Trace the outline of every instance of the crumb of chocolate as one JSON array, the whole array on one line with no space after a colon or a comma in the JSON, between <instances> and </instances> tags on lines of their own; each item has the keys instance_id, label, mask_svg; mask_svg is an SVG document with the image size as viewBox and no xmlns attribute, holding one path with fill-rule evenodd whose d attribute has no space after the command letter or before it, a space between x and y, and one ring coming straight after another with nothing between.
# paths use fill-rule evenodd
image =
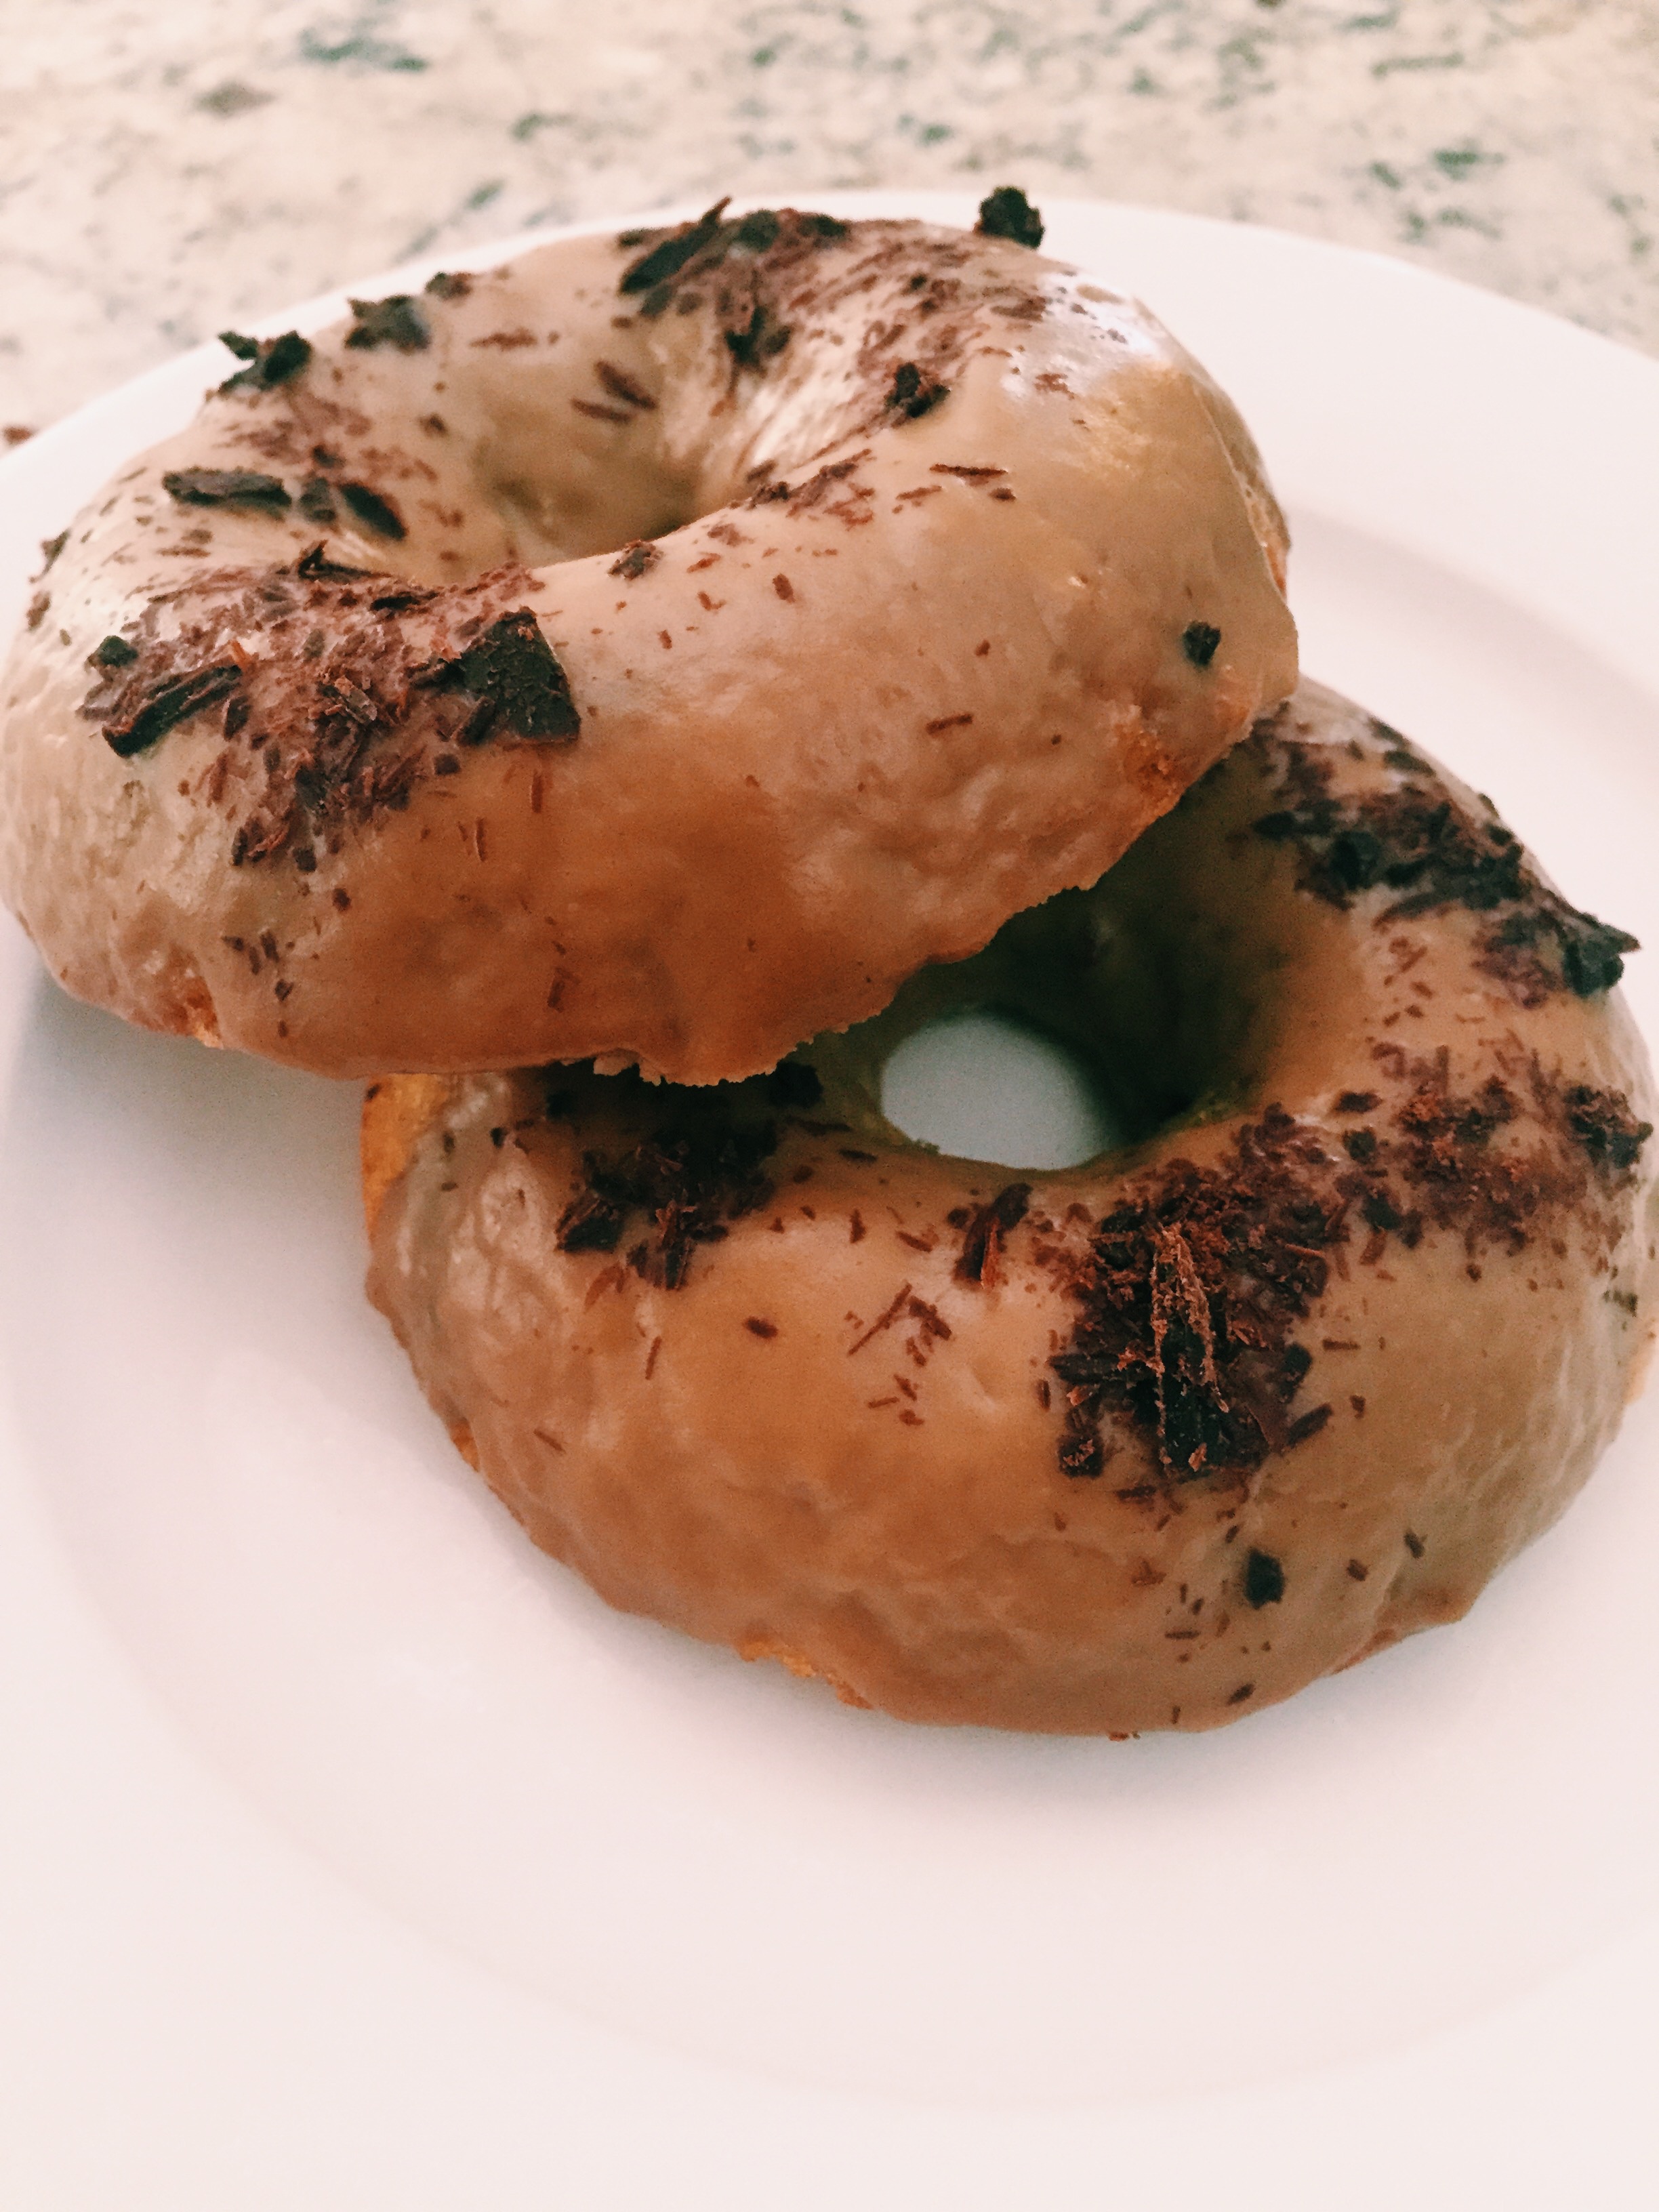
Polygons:
<instances>
[{"instance_id":1,"label":"crumb of chocolate","mask_svg":"<svg viewBox=\"0 0 1659 2212\"><path fill-rule=\"evenodd\" d=\"M751 1316L745 1319L743 1326L750 1333L762 1340L770 1340L775 1338L779 1333L776 1324L764 1318Z\"/></svg>"},{"instance_id":2,"label":"crumb of chocolate","mask_svg":"<svg viewBox=\"0 0 1659 2212\"><path fill-rule=\"evenodd\" d=\"M1369 1568L1357 1559L1349 1559L1346 1566L1346 1572L1349 1577L1357 1583L1362 1583L1368 1578Z\"/></svg>"},{"instance_id":3,"label":"crumb of chocolate","mask_svg":"<svg viewBox=\"0 0 1659 2212\"><path fill-rule=\"evenodd\" d=\"M1334 1110L1344 1115L1358 1115L1371 1112L1380 1103L1380 1095L1373 1091L1344 1091L1336 1099Z\"/></svg>"},{"instance_id":4,"label":"crumb of chocolate","mask_svg":"<svg viewBox=\"0 0 1659 2212\"><path fill-rule=\"evenodd\" d=\"M1221 633L1214 625L1194 620L1188 624L1182 635L1182 644L1186 658L1196 669L1208 670L1221 641Z\"/></svg>"},{"instance_id":5,"label":"crumb of chocolate","mask_svg":"<svg viewBox=\"0 0 1659 2212\"><path fill-rule=\"evenodd\" d=\"M242 507L269 512L284 512L291 505L290 495L279 477L252 471L194 468L165 472L162 485L173 499L183 505Z\"/></svg>"},{"instance_id":6,"label":"crumb of chocolate","mask_svg":"<svg viewBox=\"0 0 1659 2212\"><path fill-rule=\"evenodd\" d=\"M112 634L103 638L87 658L88 665L104 670L115 669L130 665L138 658L137 648L118 635Z\"/></svg>"},{"instance_id":7,"label":"crumb of chocolate","mask_svg":"<svg viewBox=\"0 0 1659 2212\"><path fill-rule=\"evenodd\" d=\"M1426 1547L1425 1540L1413 1531L1408 1530L1404 1533L1405 1545L1413 1559L1419 1560L1425 1556Z\"/></svg>"},{"instance_id":8,"label":"crumb of chocolate","mask_svg":"<svg viewBox=\"0 0 1659 2212\"><path fill-rule=\"evenodd\" d=\"M988 236L1006 239L1033 250L1041 246L1045 228L1040 212L1031 205L1022 189L1006 185L994 189L979 205L975 231Z\"/></svg>"},{"instance_id":9,"label":"crumb of chocolate","mask_svg":"<svg viewBox=\"0 0 1659 2212\"><path fill-rule=\"evenodd\" d=\"M1569 1127L1595 1164L1616 1174L1634 1168L1646 1139L1653 1133L1653 1124L1645 1121L1638 1121L1630 1111L1628 1099L1623 1091L1609 1091L1581 1084L1570 1086L1563 1096Z\"/></svg>"},{"instance_id":10,"label":"crumb of chocolate","mask_svg":"<svg viewBox=\"0 0 1659 2212\"><path fill-rule=\"evenodd\" d=\"M426 294L447 301L466 297L472 289L473 280L468 273L440 271L428 279L423 289Z\"/></svg>"},{"instance_id":11,"label":"crumb of chocolate","mask_svg":"<svg viewBox=\"0 0 1659 2212\"><path fill-rule=\"evenodd\" d=\"M635 539L623 548L607 572L611 576L629 581L641 578L658 564L662 556L659 546L649 540Z\"/></svg>"},{"instance_id":12,"label":"crumb of chocolate","mask_svg":"<svg viewBox=\"0 0 1659 2212\"><path fill-rule=\"evenodd\" d=\"M218 387L222 392L239 388L268 389L282 385L301 373L311 361L313 349L308 341L293 330L270 340L257 340L230 330L220 332L220 342L245 365Z\"/></svg>"},{"instance_id":13,"label":"crumb of chocolate","mask_svg":"<svg viewBox=\"0 0 1659 2212\"><path fill-rule=\"evenodd\" d=\"M1240 1704L1249 1699L1254 1694L1255 1686L1253 1682L1248 1682L1240 1686L1231 1692L1225 1702L1230 1705Z\"/></svg>"},{"instance_id":14,"label":"crumb of chocolate","mask_svg":"<svg viewBox=\"0 0 1659 2212\"><path fill-rule=\"evenodd\" d=\"M344 341L349 349L373 349L387 344L404 353L427 349L430 343L430 330L416 299L407 295L393 295L378 301L349 301L355 325Z\"/></svg>"},{"instance_id":15,"label":"crumb of chocolate","mask_svg":"<svg viewBox=\"0 0 1659 2212\"><path fill-rule=\"evenodd\" d=\"M907 419L917 419L929 413L948 397L950 387L930 371L910 361L898 363L884 404L889 411Z\"/></svg>"},{"instance_id":16,"label":"crumb of chocolate","mask_svg":"<svg viewBox=\"0 0 1659 2212\"><path fill-rule=\"evenodd\" d=\"M786 601L793 601L795 594L792 582L787 575L777 574L772 579L774 591L780 599Z\"/></svg>"}]
</instances>

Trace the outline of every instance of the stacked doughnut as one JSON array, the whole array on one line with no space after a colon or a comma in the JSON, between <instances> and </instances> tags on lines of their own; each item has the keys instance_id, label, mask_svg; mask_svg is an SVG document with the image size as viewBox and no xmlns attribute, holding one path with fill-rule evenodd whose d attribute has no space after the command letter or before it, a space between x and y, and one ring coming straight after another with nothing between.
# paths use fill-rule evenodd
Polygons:
<instances>
[{"instance_id":1,"label":"stacked doughnut","mask_svg":"<svg viewBox=\"0 0 1659 2212\"><path fill-rule=\"evenodd\" d=\"M9 670L0 766L0 881L64 984L132 1019L371 1084L363 1126L372 1287L452 1436L531 1534L608 1598L908 1718L1081 1733L1216 1726L1468 1605L1493 1571L1564 1509L1613 1431L1649 1338L1654 1188L1648 1064L1613 987L1632 940L1569 906L1482 799L1371 716L1297 677L1281 519L1234 409L1146 310L1040 255L1036 212L1004 189L972 232L768 210L549 246L504 269L368 303L320 337L228 341L243 362L188 432L131 465L57 544ZM1064 1039L1097 1071L1129 1141L1080 1167L1018 1176L910 1141L881 1114L881 1066L919 1026L964 1006L1000 1008Z\"/></svg>"}]
</instances>

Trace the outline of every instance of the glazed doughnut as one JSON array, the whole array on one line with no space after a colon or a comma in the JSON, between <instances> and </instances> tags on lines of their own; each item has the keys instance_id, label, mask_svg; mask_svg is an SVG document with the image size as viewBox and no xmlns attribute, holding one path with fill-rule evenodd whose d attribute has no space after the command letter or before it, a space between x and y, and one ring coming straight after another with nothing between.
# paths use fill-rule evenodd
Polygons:
<instances>
[{"instance_id":1,"label":"glazed doughnut","mask_svg":"<svg viewBox=\"0 0 1659 2212\"><path fill-rule=\"evenodd\" d=\"M1568 906L1484 801L1361 710L1308 684L1139 841L1098 885L1013 919L976 959L918 975L880 1018L741 1085L695 1093L574 1070L382 1084L364 1121L372 1287L439 1414L531 1536L617 1605L828 1680L846 1698L913 1720L1069 1732L1205 1729L1257 1710L1417 1629L1461 1616L1496 1569L1559 1515L1613 1433L1650 1342L1655 1182L1647 1058L1613 984L1632 941ZM933 1152L882 1119L878 1071L896 1042L945 1011L999 1007L1066 1039L1094 1063L1132 1141L1079 1167L1020 1174Z\"/></svg>"},{"instance_id":2,"label":"glazed doughnut","mask_svg":"<svg viewBox=\"0 0 1659 2212\"><path fill-rule=\"evenodd\" d=\"M485 276L435 277L422 295L356 304L350 324L258 344L189 429L126 467L61 540L11 661L0 751L0 888L64 985L131 1018L334 1074L469 1070L591 1056L690 1083L753 1073L811 1034L870 1015L920 965L972 952L1016 909L1096 876L1295 681L1294 631L1280 593L1285 533L1248 436L1226 399L1146 312L1009 236L766 210L728 220L719 208L679 229L564 240Z\"/></svg>"}]
</instances>

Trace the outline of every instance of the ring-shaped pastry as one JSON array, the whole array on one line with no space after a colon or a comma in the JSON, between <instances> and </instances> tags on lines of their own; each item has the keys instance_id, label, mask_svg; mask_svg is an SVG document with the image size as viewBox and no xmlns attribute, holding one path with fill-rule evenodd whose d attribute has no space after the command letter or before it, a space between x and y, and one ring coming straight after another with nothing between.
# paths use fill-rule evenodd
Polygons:
<instances>
[{"instance_id":1,"label":"ring-shaped pastry","mask_svg":"<svg viewBox=\"0 0 1659 2212\"><path fill-rule=\"evenodd\" d=\"M1212 1728L1467 1607L1492 1573L1564 1510L1614 1431L1650 1340L1655 1188L1647 1056L1613 986L1631 940L1567 905L1486 803L1361 710L1306 684L1090 890L1013 920L975 960L919 975L881 1018L737 1087L672 1092L583 1071L389 1082L371 1094L363 1127L375 1297L451 1431L532 1537L617 1605L829 1680L848 1698L915 1720L1073 1732ZM999 1007L1066 1040L1096 1065L1132 1141L1079 1167L1019 1174L935 1153L883 1119L880 1067L917 1025L966 1006Z\"/></svg>"},{"instance_id":2,"label":"ring-shaped pastry","mask_svg":"<svg viewBox=\"0 0 1659 2212\"><path fill-rule=\"evenodd\" d=\"M594 1055L690 1083L750 1074L812 1033L874 1013L909 972L981 946L1010 913L1097 874L1295 680L1294 632L1281 596L1284 529L1237 415L1148 313L1019 242L1035 234L993 195L990 234L774 211L549 245L498 270L355 307L354 320L315 336L230 341L246 362L189 429L129 465L59 540L10 661L0 747L0 889L67 988L131 1018L334 1074L476 1069Z\"/></svg>"}]
</instances>

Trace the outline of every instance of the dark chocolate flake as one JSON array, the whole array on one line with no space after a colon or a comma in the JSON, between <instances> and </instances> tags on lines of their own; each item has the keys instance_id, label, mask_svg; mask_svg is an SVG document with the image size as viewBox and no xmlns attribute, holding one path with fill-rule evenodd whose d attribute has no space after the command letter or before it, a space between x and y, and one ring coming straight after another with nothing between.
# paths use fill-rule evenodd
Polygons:
<instances>
[{"instance_id":1,"label":"dark chocolate flake","mask_svg":"<svg viewBox=\"0 0 1659 2212\"><path fill-rule=\"evenodd\" d=\"M1282 1601L1285 1588L1285 1574L1278 1557L1252 1547L1247 1557L1243 1576L1243 1593L1246 1603L1258 1610L1269 1604L1277 1604Z\"/></svg>"},{"instance_id":2,"label":"dark chocolate flake","mask_svg":"<svg viewBox=\"0 0 1659 2212\"><path fill-rule=\"evenodd\" d=\"M459 658L456 669L461 685L493 708L509 729L526 738L568 741L578 736L581 724L564 670L543 635L532 611L526 607L501 617Z\"/></svg>"},{"instance_id":3,"label":"dark chocolate flake","mask_svg":"<svg viewBox=\"0 0 1659 2212\"><path fill-rule=\"evenodd\" d=\"M337 489L354 516L374 533L392 540L401 540L407 535L406 527L394 503L370 487L357 482L345 482Z\"/></svg>"},{"instance_id":4,"label":"dark chocolate flake","mask_svg":"<svg viewBox=\"0 0 1659 2212\"><path fill-rule=\"evenodd\" d=\"M112 670L129 665L138 659L137 649L125 639L116 635L109 635L104 638L88 657L88 665L104 670Z\"/></svg>"},{"instance_id":5,"label":"dark chocolate flake","mask_svg":"<svg viewBox=\"0 0 1659 2212\"><path fill-rule=\"evenodd\" d=\"M1200 621L1194 621L1186 627L1182 638L1182 649L1188 659L1194 667L1203 670L1209 668L1221 641L1221 632L1214 626Z\"/></svg>"},{"instance_id":6,"label":"dark chocolate flake","mask_svg":"<svg viewBox=\"0 0 1659 2212\"><path fill-rule=\"evenodd\" d=\"M269 341L256 340L229 330L220 333L220 342L246 365L218 387L224 392L237 388L269 389L289 381L307 367L313 356L312 343L293 330Z\"/></svg>"},{"instance_id":7,"label":"dark chocolate flake","mask_svg":"<svg viewBox=\"0 0 1659 2212\"><path fill-rule=\"evenodd\" d=\"M198 469L167 471L162 478L164 489L179 504L197 506L243 507L275 513L285 511L291 505L290 495L280 479L270 475L243 470Z\"/></svg>"},{"instance_id":8,"label":"dark chocolate flake","mask_svg":"<svg viewBox=\"0 0 1659 2212\"><path fill-rule=\"evenodd\" d=\"M377 301L349 301L356 325L344 341L349 349L374 349L386 344L405 352L427 349L430 343L430 331L415 298L406 295L394 295Z\"/></svg>"},{"instance_id":9,"label":"dark chocolate flake","mask_svg":"<svg viewBox=\"0 0 1659 2212\"><path fill-rule=\"evenodd\" d=\"M729 198L724 197L694 222L683 226L648 250L624 270L617 289L624 295L651 292L673 277L701 251L714 240Z\"/></svg>"},{"instance_id":10,"label":"dark chocolate flake","mask_svg":"<svg viewBox=\"0 0 1659 2212\"><path fill-rule=\"evenodd\" d=\"M428 279L423 289L428 295L447 301L466 297L472 289L472 277L466 273L439 271Z\"/></svg>"},{"instance_id":11,"label":"dark chocolate flake","mask_svg":"<svg viewBox=\"0 0 1659 2212\"><path fill-rule=\"evenodd\" d=\"M1020 188L1005 185L994 189L980 204L975 230L985 236L1007 239L1033 250L1041 245L1044 234L1043 220Z\"/></svg>"}]
</instances>

